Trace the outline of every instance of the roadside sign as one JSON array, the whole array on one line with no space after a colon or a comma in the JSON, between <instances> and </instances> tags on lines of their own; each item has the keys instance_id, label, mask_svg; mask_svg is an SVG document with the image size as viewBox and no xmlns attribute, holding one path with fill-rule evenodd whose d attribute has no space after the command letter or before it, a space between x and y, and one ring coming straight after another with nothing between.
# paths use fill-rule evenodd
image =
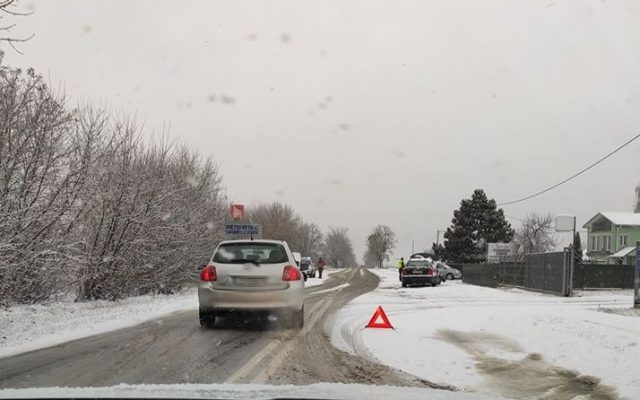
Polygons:
<instances>
[{"instance_id":1,"label":"roadside sign","mask_svg":"<svg viewBox=\"0 0 640 400\"><path fill-rule=\"evenodd\" d=\"M244 214L244 205L242 204L231 204L230 209L230 214L233 220L239 220L243 218Z\"/></svg>"},{"instance_id":2,"label":"roadside sign","mask_svg":"<svg viewBox=\"0 0 640 400\"><path fill-rule=\"evenodd\" d=\"M516 258L513 249L513 245L510 243L488 243L487 248L487 263L499 263L503 261L512 261Z\"/></svg>"},{"instance_id":3,"label":"roadside sign","mask_svg":"<svg viewBox=\"0 0 640 400\"><path fill-rule=\"evenodd\" d=\"M387 316L381 306L378 306L377 310L376 310L368 324L367 323L366 328L377 328L394 329L389 320Z\"/></svg>"},{"instance_id":4,"label":"roadside sign","mask_svg":"<svg viewBox=\"0 0 640 400\"><path fill-rule=\"evenodd\" d=\"M557 232L572 232L575 228L575 217L572 215L557 215L555 219L555 228Z\"/></svg>"},{"instance_id":5,"label":"roadside sign","mask_svg":"<svg viewBox=\"0 0 640 400\"><path fill-rule=\"evenodd\" d=\"M253 224L225 224L225 234L228 236L234 236L238 235L247 236L251 236L257 238L261 236L261 230L259 225Z\"/></svg>"}]
</instances>

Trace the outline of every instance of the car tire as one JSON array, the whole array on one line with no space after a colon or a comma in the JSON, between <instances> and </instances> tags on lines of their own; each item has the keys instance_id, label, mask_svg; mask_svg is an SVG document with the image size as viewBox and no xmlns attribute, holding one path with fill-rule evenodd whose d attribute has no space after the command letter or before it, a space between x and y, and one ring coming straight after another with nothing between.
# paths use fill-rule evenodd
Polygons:
<instances>
[{"instance_id":1,"label":"car tire","mask_svg":"<svg viewBox=\"0 0 640 400\"><path fill-rule=\"evenodd\" d=\"M453 280L454 278L453 274L449 273L446 275L446 279L449 280Z\"/></svg>"},{"instance_id":2,"label":"car tire","mask_svg":"<svg viewBox=\"0 0 640 400\"><path fill-rule=\"evenodd\" d=\"M292 312L289 318L290 320L290 324L291 328L298 329L302 329L304 326L304 303L301 309L302 310Z\"/></svg>"},{"instance_id":3,"label":"car tire","mask_svg":"<svg viewBox=\"0 0 640 400\"><path fill-rule=\"evenodd\" d=\"M402 282L402 287L405 288L408 286L406 282Z\"/></svg>"},{"instance_id":4,"label":"car tire","mask_svg":"<svg viewBox=\"0 0 640 400\"><path fill-rule=\"evenodd\" d=\"M208 311L199 310L199 319L201 327L206 328L214 328L215 326L215 313Z\"/></svg>"}]
</instances>

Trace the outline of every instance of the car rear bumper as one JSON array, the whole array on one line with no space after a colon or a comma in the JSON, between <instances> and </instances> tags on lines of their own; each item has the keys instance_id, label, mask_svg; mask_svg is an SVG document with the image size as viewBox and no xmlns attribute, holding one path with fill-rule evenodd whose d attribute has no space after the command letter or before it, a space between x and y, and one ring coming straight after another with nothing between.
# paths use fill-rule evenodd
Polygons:
<instances>
[{"instance_id":1,"label":"car rear bumper","mask_svg":"<svg viewBox=\"0 0 640 400\"><path fill-rule=\"evenodd\" d=\"M297 281L291 283L287 289L275 290L226 290L214 289L210 282L200 282L198 293L200 309L211 311L238 310L249 311L254 310L259 311L278 310L282 309L301 310L304 299L304 287L302 281Z\"/></svg>"},{"instance_id":2,"label":"car rear bumper","mask_svg":"<svg viewBox=\"0 0 640 400\"><path fill-rule=\"evenodd\" d=\"M403 275L402 278L402 282L406 284L432 284L437 283L437 277L435 276L415 275Z\"/></svg>"}]
</instances>

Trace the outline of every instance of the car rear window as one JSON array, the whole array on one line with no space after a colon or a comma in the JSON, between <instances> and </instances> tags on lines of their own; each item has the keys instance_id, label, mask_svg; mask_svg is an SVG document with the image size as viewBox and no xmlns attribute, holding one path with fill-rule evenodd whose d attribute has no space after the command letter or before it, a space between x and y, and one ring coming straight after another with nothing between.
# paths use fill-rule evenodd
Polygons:
<instances>
[{"instance_id":1,"label":"car rear window","mask_svg":"<svg viewBox=\"0 0 640 400\"><path fill-rule=\"evenodd\" d=\"M236 263L240 264L250 262L262 264L276 264L289 262L285 248L281 244L273 243L243 242L241 243L231 243L221 244L214 255L213 262L224 263Z\"/></svg>"},{"instance_id":2,"label":"car rear window","mask_svg":"<svg viewBox=\"0 0 640 400\"><path fill-rule=\"evenodd\" d=\"M411 260L407 263L407 267L424 267L431 266L431 262L428 260Z\"/></svg>"}]
</instances>

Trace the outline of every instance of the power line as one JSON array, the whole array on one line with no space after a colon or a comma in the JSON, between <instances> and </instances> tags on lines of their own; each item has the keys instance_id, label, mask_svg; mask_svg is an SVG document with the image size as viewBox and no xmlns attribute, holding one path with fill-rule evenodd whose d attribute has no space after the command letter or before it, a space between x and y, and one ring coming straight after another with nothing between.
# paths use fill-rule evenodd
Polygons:
<instances>
[{"instance_id":1,"label":"power line","mask_svg":"<svg viewBox=\"0 0 640 400\"><path fill-rule=\"evenodd\" d=\"M518 218L505 214L504 213L505 217L518 221L522 223L523 221L522 219Z\"/></svg>"},{"instance_id":2,"label":"power line","mask_svg":"<svg viewBox=\"0 0 640 400\"><path fill-rule=\"evenodd\" d=\"M577 173L562 181L541 191L538 192L520 199L508 202L497 204L498 206L502 206L509 205L525 201L550 191L564 184L581 175L594 167L607 159L633 142L639 138L640 138L640 133L626 142L625 143L597 161L588 166Z\"/></svg>"}]
</instances>

